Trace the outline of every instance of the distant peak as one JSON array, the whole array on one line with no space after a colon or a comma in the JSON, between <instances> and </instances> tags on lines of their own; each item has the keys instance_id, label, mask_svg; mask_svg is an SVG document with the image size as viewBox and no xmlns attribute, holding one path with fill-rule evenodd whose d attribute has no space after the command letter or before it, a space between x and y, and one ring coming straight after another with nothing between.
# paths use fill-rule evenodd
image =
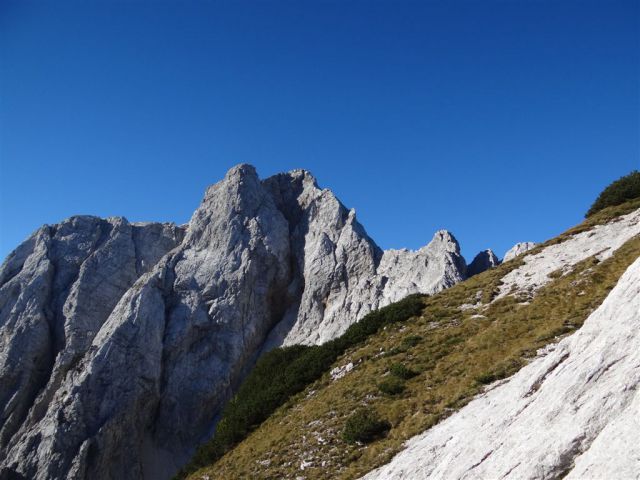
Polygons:
<instances>
[{"instance_id":1,"label":"distant peak","mask_svg":"<svg viewBox=\"0 0 640 480\"><path fill-rule=\"evenodd\" d=\"M300 180L304 184L312 185L314 187L318 188L317 180L313 174L309 170L303 169L295 169L290 171L285 174L286 175L293 180Z\"/></svg>"},{"instance_id":2,"label":"distant peak","mask_svg":"<svg viewBox=\"0 0 640 480\"><path fill-rule=\"evenodd\" d=\"M444 229L436 231L433 237L432 241L447 243L453 243L458 245L458 241L452 233Z\"/></svg>"},{"instance_id":3,"label":"distant peak","mask_svg":"<svg viewBox=\"0 0 640 480\"><path fill-rule=\"evenodd\" d=\"M467 276L469 277L483 272L500 264L500 261L493 251L490 249L485 249L477 254L467 268Z\"/></svg>"},{"instance_id":4,"label":"distant peak","mask_svg":"<svg viewBox=\"0 0 640 480\"><path fill-rule=\"evenodd\" d=\"M304 169L294 169L287 172L292 176L302 176L306 177L315 178L312 173L308 170Z\"/></svg>"},{"instance_id":5,"label":"distant peak","mask_svg":"<svg viewBox=\"0 0 640 480\"><path fill-rule=\"evenodd\" d=\"M257 173L254 166L246 163L241 163L229 169L225 176L225 179L231 179L229 178L239 177L241 178L248 175L255 176L257 177Z\"/></svg>"}]
</instances>

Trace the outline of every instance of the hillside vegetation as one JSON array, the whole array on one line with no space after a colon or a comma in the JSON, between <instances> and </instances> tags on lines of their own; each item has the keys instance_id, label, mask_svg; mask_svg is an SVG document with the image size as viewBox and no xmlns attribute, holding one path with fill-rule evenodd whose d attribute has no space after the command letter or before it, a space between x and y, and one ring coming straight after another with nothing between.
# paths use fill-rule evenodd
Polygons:
<instances>
[{"instance_id":1,"label":"hillside vegetation","mask_svg":"<svg viewBox=\"0 0 640 480\"><path fill-rule=\"evenodd\" d=\"M222 456L216 453L208 458L216 460L191 475L193 479L264 478L355 478L388 461L407 439L425 430L464 405L489 384L514 373L546 345L579 328L588 315L602 302L621 274L640 254L640 238L630 240L610 258L600 262L593 256L574 266L570 273L553 275L553 280L532 296L521 293L498 299L494 298L503 276L523 263L523 256L472 278L432 297L412 297L411 302L419 302L422 312L416 316L415 303L402 319L395 317L392 322L381 322L367 334L343 344L344 351L322 364L322 373L315 372L307 386L299 385L278 398L281 405L260 424L254 423L242 434L246 437ZM562 242L571 235L637 209L639 200L600 210L582 224L524 255L533 254L550 244ZM329 373L332 368L344 366L353 363L353 370L335 381ZM269 380L285 374L284 361L273 366L277 372L263 372ZM189 467L191 471L207 462L207 458L202 457ZM243 386L234 402L245 403ZM300 352L319 347L289 347Z\"/></svg>"},{"instance_id":2,"label":"hillside vegetation","mask_svg":"<svg viewBox=\"0 0 640 480\"><path fill-rule=\"evenodd\" d=\"M640 198L640 172L635 170L628 174L613 182L603 190L585 215L587 218L602 210L607 207L619 205L631 200Z\"/></svg>"},{"instance_id":3,"label":"hillside vegetation","mask_svg":"<svg viewBox=\"0 0 640 480\"><path fill-rule=\"evenodd\" d=\"M182 478L190 472L214 462L236 444L242 440L277 408L293 395L299 392L322 375L346 350L363 342L371 335L377 332L383 327L419 314L423 306L421 295L411 295L403 300L370 313L358 322L350 326L345 333L338 338L318 346L310 346L296 345L272 350L261 357L236 394L224 409L213 438L199 449L190 464L179 473L178 478Z\"/></svg>"}]
</instances>

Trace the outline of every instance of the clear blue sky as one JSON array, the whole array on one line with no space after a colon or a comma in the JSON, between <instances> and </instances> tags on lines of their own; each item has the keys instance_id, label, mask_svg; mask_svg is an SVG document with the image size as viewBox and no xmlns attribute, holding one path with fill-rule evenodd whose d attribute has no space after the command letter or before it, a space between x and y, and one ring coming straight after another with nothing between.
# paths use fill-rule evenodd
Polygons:
<instances>
[{"instance_id":1,"label":"clear blue sky","mask_svg":"<svg viewBox=\"0 0 640 480\"><path fill-rule=\"evenodd\" d=\"M456 235L467 258L491 246L500 256L516 241L542 241L578 222L604 185L640 165L640 1L449 1L438 2L358 1L222 2L64 1L36 2L3 0L0 5L0 254L2 258L42 223L54 223L74 214L123 215L130 220L187 221L208 185L220 179L229 167L242 162L254 163L262 177L298 167L313 171L322 187L331 188L348 207L355 207L368 233L384 248L418 247L429 241L436 229L447 228Z\"/></svg>"}]
</instances>

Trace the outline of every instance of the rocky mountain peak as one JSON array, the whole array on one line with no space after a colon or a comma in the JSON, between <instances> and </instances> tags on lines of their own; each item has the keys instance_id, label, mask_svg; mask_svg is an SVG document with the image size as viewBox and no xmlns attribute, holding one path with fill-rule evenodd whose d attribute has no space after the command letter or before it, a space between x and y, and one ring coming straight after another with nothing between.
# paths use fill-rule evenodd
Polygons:
<instances>
[{"instance_id":1,"label":"rocky mountain peak","mask_svg":"<svg viewBox=\"0 0 640 480\"><path fill-rule=\"evenodd\" d=\"M476 275L496 266L500 264L500 260L498 258L491 249L487 249L480 252L475 256L472 262L468 265L467 272L467 276L470 277Z\"/></svg>"},{"instance_id":2,"label":"rocky mountain peak","mask_svg":"<svg viewBox=\"0 0 640 480\"><path fill-rule=\"evenodd\" d=\"M445 230L437 232L429 244L417 251L380 249L357 220L354 210L347 209L330 190L320 188L309 171L296 170L260 180L254 167L242 164L230 169L221 181L209 187L186 228L154 223L131 224L124 218L77 217L40 229L9 256L0 269L0 352L0 402L0 471L31 478L168 478L190 456L261 351L277 345L298 343L317 344L334 338L369 312L412 293L435 293L465 278L466 266L455 237Z\"/></svg>"},{"instance_id":3,"label":"rocky mountain peak","mask_svg":"<svg viewBox=\"0 0 640 480\"><path fill-rule=\"evenodd\" d=\"M437 231L436 231L432 239L423 249L436 249L456 254L460 254L460 247L459 243L453 234L446 230L442 229Z\"/></svg>"}]
</instances>

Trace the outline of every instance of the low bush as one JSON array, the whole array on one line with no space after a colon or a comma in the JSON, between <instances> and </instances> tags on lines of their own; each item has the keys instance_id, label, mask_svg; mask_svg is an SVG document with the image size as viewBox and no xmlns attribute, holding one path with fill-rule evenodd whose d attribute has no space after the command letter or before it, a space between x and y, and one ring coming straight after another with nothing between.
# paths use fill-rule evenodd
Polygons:
<instances>
[{"instance_id":1,"label":"low bush","mask_svg":"<svg viewBox=\"0 0 640 480\"><path fill-rule=\"evenodd\" d=\"M385 380L378 384L378 389L383 393L390 396L394 396L399 394L403 392L406 388L404 384L400 378L392 377L386 380Z\"/></svg>"},{"instance_id":2,"label":"low bush","mask_svg":"<svg viewBox=\"0 0 640 480\"><path fill-rule=\"evenodd\" d=\"M190 473L202 467L213 463L256 428L292 396L300 392L310 384L322 376L344 351L361 343L387 325L406 320L421 313L424 305L423 296L416 294L368 314L359 321L350 326L342 336L318 346L306 346L298 345L275 349L265 354L260 358L235 395L224 408L213 438L198 449L191 462L176 477L184 478ZM400 390L390 395L394 395L404 390L404 385L389 387L389 391Z\"/></svg>"},{"instance_id":3,"label":"low bush","mask_svg":"<svg viewBox=\"0 0 640 480\"><path fill-rule=\"evenodd\" d=\"M384 437L391 427L389 422L380 418L376 411L370 408L361 408L352 415L346 422L343 434L343 438L346 442L351 443L360 442L365 443L369 443L378 438Z\"/></svg>"},{"instance_id":4,"label":"low bush","mask_svg":"<svg viewBox=\"0 0 640 480\"><path fill-rule=\"evenodd\" d=\"M408 368L404 364L396 363L390 366L389 372L394 376L401 379L407 380L416 376L418 373Z\"/></svg>"},{"instance_id":5,"label":"low bush","mask_svg":"<svg viewBox=\"0 0 640 480\"><path fill-rule=\"evenodd\" d=\"M518 370L524 363L523 359L518 357L511 358L496 364L492 370L481 374L476 377L477 383L484 385L492 383L495 381L503 379L511 375L513 372Z\"/></svg>"},{"instance_id":6,"label":"low bush","mask_svg":"<svg viewBox=\"0 0 640 480\"><path fill-rule=\"evenodd\" d=\"M476 377L476 381L480 384L484 385L489 384L493 382L498 379L495 373L491 372L487 372L479 375Z\"/></svg>"},{"instance_id":7,"label":"low bush","mask_svg":"<svg viewBox=\"0 0 640 480\"><path fill-rule=\"evenodd\" d=\"M413 347L419 344L423 339L421 336L417 335L413 335L407 337L403 339L402 343L403 347L408 348Z\"/></svg>"},{"instance_id":8,"label":"low bush","mask_svg":"<svg viewBox=\"0 0 640 480\"><path fill-rule=\"evenodd\" d=\"M620 178L612 183L603 190L588 211L585 216L587 218L602 210L607 207L619 205L633 199L640 198L640 171L634 170L629 174Z\"/></svg>"}]
</instances>

